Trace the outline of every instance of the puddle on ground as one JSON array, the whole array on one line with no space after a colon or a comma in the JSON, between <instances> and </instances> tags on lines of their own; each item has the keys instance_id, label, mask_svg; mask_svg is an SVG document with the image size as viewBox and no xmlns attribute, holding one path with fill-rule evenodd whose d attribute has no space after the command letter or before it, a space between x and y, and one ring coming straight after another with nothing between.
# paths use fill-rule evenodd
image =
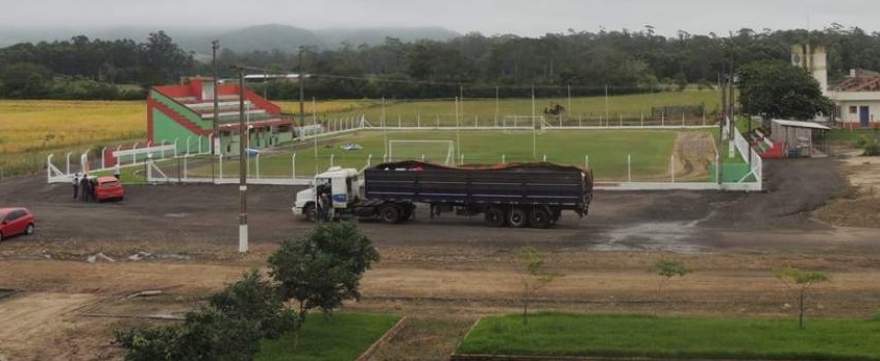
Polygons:
<instances>
[{"instance_id":1,"label":"puddle on ground","mask_svg":"<svg viewBox=\"0 0 880 361\"><path fill-rule=\"evenodd\" d=\"M666 251L682 253L700 253L707 248L690 241L696 232L697 224L704 219L711 217L711 214L705 218L698 220L686 222L652 222L636 224L612 229L602 235L608 239L603 242L595 245L589 249L600 251Z\"/></svg>"}]
</instances>

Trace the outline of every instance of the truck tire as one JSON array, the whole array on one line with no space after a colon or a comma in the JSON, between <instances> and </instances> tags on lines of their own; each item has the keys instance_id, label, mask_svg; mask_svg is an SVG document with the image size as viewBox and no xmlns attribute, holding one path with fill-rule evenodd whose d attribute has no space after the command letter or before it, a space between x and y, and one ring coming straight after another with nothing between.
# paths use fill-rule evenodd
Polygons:
<instances>
[{"instance_id":1,"label":"truck tire","mask_svg":"<svg viewBox=\"0 0 880 361\"><path fill-rule=\"evenodd\" d=\"M505 215L505 211L501 207L495 206L491 206L486 209L484 216L485 222L488 226L495 227L503 227L506 222Z\"/></svg>"},{"instance_id":2,"label":"truck tire","mask_svg":"<svg viewBox=\"0 0 880 361\"><path fill-rule=\"evenodd\" d=\"M540 206L533 209L530 215L530 222L532 227L539 228L548 228L552 223L552 216L547 207Z\"/></svg>"},{"instance_id":3,"label":"truck tire","mask_svg":"<svg viewBox=\"0 0 880 361\"><path fill-rule=\"evenodd\" d=\"M507 217L508 223L511 227L519 228L528 226L529 220L529 212L525 208L519 207L512 207L509 212Z\"/></svg>"},{"instance_id":4,"label":"truck tire","mask_svg":"<svg viewBox=\"0 0 880 361\"><path fill-rule=\"evenodd\" d=\"M398 206L394 205L384 205L379 210L379 216L382 221L389 224L393 224L398 223L401 219L401 210Z\"/></svg>"}]
</instances>

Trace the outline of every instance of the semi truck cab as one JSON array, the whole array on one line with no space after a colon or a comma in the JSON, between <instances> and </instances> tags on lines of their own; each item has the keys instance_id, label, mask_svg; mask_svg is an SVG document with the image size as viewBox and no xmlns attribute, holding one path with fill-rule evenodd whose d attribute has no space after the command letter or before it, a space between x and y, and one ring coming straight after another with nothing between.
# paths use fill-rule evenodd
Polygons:
<instances>
[{"instance_id":1,"label":"semi truck cab","mask_svg":"<svg viewBox=\"0 0 880 361\"><path fill-rule=\"evenodd\" d=\"M297 193L295 203L292 210L295 215L303 215L310 220L316 220L319 210L328 212L327 217L331 219L335 218L342 210L347 209L363 197L363 183L356 169L350 168L333 167L315 177L313 186ZM325 204L329 206L322 210Z\"/></svg>"}]
</instances>

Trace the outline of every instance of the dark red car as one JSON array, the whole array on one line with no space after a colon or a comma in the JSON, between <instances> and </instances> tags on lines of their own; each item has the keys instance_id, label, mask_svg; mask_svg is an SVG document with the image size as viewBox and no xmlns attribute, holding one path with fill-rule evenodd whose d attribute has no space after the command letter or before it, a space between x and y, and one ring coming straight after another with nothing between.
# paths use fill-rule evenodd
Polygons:
<instances>
[{"instance_id":1,"label":"dark red car","mask_svg":"<svg viewBox=\"0 0 880 361\"><path fill-rule=\"evenodd\" d=\"M112 176L103 176L97 178L96 183L95 194L98 201L113 200L120 200L124 199L125 192L120 181Z\"/></svg>"},{"instance_id":2,"label":"dark red car","mask_svg":"<svg viewBox=\"0 0 880 361\"><path fill-rule=\"evenodd\" d=\"M34 233L35 229L35 220L33 214L25 208L0 208L0 241L4 240L13 236L21 234L25 234L30 235Z\"/></svg>"}]
</instances>

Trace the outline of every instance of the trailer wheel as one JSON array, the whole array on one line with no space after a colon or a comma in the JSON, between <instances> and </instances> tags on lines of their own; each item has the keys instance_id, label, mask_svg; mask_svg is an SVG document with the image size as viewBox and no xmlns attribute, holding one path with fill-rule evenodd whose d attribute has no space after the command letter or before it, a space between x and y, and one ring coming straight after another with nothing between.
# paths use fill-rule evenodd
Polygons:
<instances>
[{"instance_id":1,"label":"trailer wheel","mask_svg":"<svg viewBox=\"0 0 880 361\"><path fill-rule=\"evenodd\" d=\"M530 222L533 227L538 228L545 228L549 227L552 223L551 216L550 212L548 211L546 207L535 207L532 211L530 217Z\"/></svg>"},{"instance_id":2,"label":"trailer wheel","mask_svg":"<svg viewBox=\"0 0 880 361\"><path fill-rule=\"evenodd\" d=\"M511 208L507 218L508 218L508 222L511 227L519 228L528 226L529 220L529 215L527 210L523 208L518 207Z\"/></svg>"},{"instance_id":3,"label":"trailer wheel","mask_svg":"<svg viewBox=\"0 0 880 361\"><path fill-rule=\"evenodd\" d=\"M503 209L499 207L495 206L491 206L486 210L484 215L486 224L493 227L503 227L506 221L505 218L505 213Z\"/></svg>"},{"instance_id":4,"label":"trailer wheel","mask_svg":"<svg viewBox=\"0 0 880 361\"><path fill-rule=\"evenodd\" d=\"M561 209L557 208L553 208L552 210L551 217L550 222L551 220L551 225L555 225L557 223L561 216Z\"/></svg>"},{"instance_id":5,"label":"trailer wheel","mask_svg":"<svg viewBox=\"0 0 880 361\"><path fill-rule=\"evenodd\" d=\"M387 205L380 208L379 213L380 217L383 222L390 224L398 223L401 218L401 212L399 208L395 205Z\"/></svg>"}]
</instances>

